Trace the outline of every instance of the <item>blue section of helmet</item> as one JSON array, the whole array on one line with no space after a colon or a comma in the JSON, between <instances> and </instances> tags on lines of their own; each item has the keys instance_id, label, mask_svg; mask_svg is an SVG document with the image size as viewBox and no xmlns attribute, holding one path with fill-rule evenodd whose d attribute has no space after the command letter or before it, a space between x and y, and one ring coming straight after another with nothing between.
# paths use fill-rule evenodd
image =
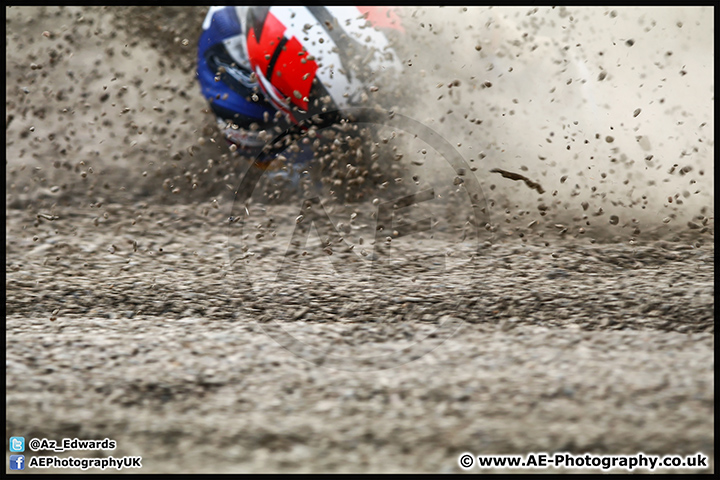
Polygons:
<instances>
[{"instance_id":1,"label":"blue section of helmet","mask_svg":"<svg viewBox=\"0 0 720 480\"><path fill-rule=\"evenodd\" d=\"M237 16L237 13L234 7L225 7L215 12L212 18L211 24L209 28L203 31L203 37L200 42L200 51L204 51L205 49L223 41L228 38L238 35L242 32L240 22Z\"/></svg>"},{"instance_id":2,"label":"blue section of helmet","mask_svg":"<svg viewBox=\"0 0 720 480\"><path fill-rule=\"evenodd\" d=\"M224 40L241 34L241 26L234 7L224 7L214 13L209 27L202 32L199 43L197 63L197 78L200 84L202 93L209 102L216 115L224 119L244 124L262 120L266 111L272 117L276 111L266 102L262 101L258 102L252 101L251 96L255 93L252 88L253 84L249 80L250 72L243 72L241 68L230 68L231 58L225 49ZM216 81L217 68L221 64L227 64L226 69L229 73L223 73L220 77L220 81Z\"/></svg>"}]
</instances>

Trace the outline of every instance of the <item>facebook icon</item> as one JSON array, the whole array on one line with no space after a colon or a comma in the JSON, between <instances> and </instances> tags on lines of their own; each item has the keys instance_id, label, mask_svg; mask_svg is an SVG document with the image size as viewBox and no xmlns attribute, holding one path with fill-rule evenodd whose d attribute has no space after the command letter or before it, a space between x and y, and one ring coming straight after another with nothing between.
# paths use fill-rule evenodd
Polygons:
<instances>
[{"instance_id":1,"label":"facebook icon","mask_svg":"<svg viewBox=\"0 0 720 480\"><path fill-rule=\"evenodd\" d=\"M25 460L24 455L10 455L10 470L24 470L24 466Z\"/></svg>"}]
</instances>

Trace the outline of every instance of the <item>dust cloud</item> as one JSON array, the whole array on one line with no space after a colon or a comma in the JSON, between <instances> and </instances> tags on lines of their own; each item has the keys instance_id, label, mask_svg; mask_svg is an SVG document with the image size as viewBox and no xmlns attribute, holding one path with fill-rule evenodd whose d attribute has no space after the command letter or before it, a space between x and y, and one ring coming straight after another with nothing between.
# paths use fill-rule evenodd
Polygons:
<instances>
[{"instance_id":1,"label":"dust cloud","mask_svg":"<svg viewBox=\"0 0 720 480\"><path fill-rule=\"evenodd\" d=\"M714 173L714 133L713 16L710 8L446 8L402 9L404 23L410 33L404 65L405 84L416 86L417 95L405 111L442 134L469 161L493 210L493 221L507 226L507 235L540 230L545 223L551 232L559 224L569 227L567 234L596 230L620 241L636 241L645 234L660 235L689 229L709 231L713 225ZM493 168L511 171L543 185L543 194L492 172Z\"/></svg>"},{"instance_id":2,"label":"dust cloud","mask_svg":"<svg viewBox=\"0 0 720 480\"><path fill-rule=\"evenodd\" d=\"M543 240L558 234L582 239L638 242L660 238L712 238L714 227L714 48L714 24L712 8L504 8L446 7L400 9L406 34L399 47L403 62L402 87L391 93L391 109L429 126L457 149L482 187L494 228L501 236ZM43 208L66 204L131 203L145 198L160 203L197 203L208 207L229 202L248 165L229 152L194 78L196 44L206 7L24 7L7 9L6 81L6 199L9 206ZM401 156L418 186L430 176L453 187L455 173L418 141L408 142ZM494 168L514 173L542 186L544 193L494 172Z\"/></svg>"}]
</instances>

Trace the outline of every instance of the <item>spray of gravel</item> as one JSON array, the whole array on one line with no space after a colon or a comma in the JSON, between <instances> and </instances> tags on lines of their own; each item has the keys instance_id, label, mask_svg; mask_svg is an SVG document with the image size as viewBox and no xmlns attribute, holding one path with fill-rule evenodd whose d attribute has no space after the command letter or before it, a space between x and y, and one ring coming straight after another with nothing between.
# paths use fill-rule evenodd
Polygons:
<instances>
[{"instance_id":1,"label":"spray of gravel","mask_svg":"<svg viewBox=\"0 0 720 480\"><path fill-rule=\"evenodd\" d=\"M544 240L557 236L594 240L710 239L714 229L714 133L713 16L708 8L633 9L589 8L518 8L498 9L449 7L445 8L400 8L406 33L402 44L402 89L371 92L387 110L407 115L432 128L458 150L483 188L494 230L502 236ZM228 203L249 164L228 151L194 79L195 47L206 8L162 8L31 7L6 9L8 24L6 105L7 201L10 206L45 208L57 203L97 204L134 201L145 196L156 202L196 202L208 208ZM374 142L355 146L372 161L363 165L355 159L329 157L323 180L330 189L339 181L362 180L361 195L340 195L339 201L370 200L388 185L402 184L421 190L429 181L451 192L457 189L457 173L419 139L386 129Z\"/></svg>"},{"instance_id":2,"label":"spray of gravel","mask_svg":"<svg viewBox=\"0 0 720 480\"><path fill-rule=\"evenodd\" d=\"M513 8L494 9L449 7L402 9L403 21L409 34L404 61L406 85L413 85L415 95L403 110L442 134L467 158L486 195L495 227L504 236L547 239L557 236L635 242L645 239L690 237L710 240L714 226L713 108L714 102L713 51L713 17L709 9ZM448 171L438 166L437 175Z\"/></svg>"}]
</instances>

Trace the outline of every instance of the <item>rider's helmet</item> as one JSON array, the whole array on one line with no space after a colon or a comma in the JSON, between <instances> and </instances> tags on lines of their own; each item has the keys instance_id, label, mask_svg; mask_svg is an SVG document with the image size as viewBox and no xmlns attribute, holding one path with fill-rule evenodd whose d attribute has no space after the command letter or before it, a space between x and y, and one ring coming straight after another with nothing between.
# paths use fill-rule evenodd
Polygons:
<instances>
[{"instance_id":1,"label":"rider's helmet","mask_svg":"<svg viewBox=\"0 0 720 480\"><path fill-rule=\"evenodd\" d=\"M400 60L386 33L403 33L401 21L392 9L384 7L336 7L311 6L307 7L247 7L243 16L247 57L252 70L268 101L296 124L316 114L340 111L345 107L363 105L366 93L382 77L397 74L400 70Z\"/></svg>"},{"instance_id":2,"label":"rider's helmet","mask_svg":"<svg viewBox=\"0 0 720 480\"><path fill-rule=\"evenodd\" d=\"M391 44L391 38L404 34L400 19L393 10L383 7L211 7L205 19L199 44L197 74L200 85L229 142L241 148L241 152L252 155L267 147L267 141L281 132L306 127L308 119L320 114L324 121L336 119L335 114L350 106L364 106L368 91L380 81L400 72L400 59Z\"/></svg>"}]
</instances>

